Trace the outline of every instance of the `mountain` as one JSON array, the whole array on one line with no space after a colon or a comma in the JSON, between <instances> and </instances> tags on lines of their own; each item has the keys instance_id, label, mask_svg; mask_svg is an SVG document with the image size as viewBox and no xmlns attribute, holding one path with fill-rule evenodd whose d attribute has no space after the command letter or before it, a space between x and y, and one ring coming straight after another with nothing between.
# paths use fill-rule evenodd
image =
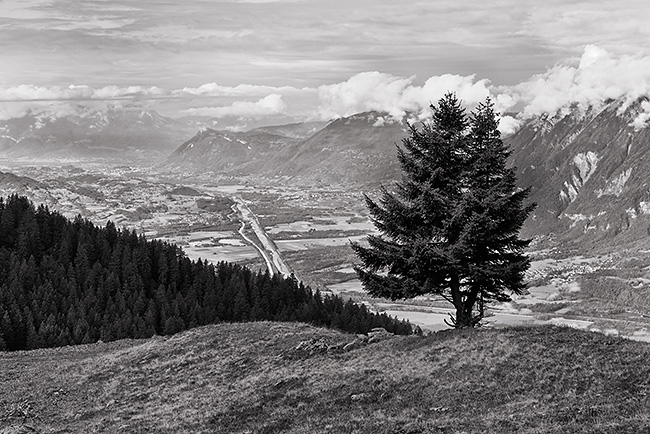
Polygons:
<instances>
[{"instance_id":1,"label":"mountain","mask_svg":"<svg viewBox=\"0 0 650 434\"><path fill-rule=\"evenodd\" d=\"M567 112L530 120L514 135L505 139L513 151L511 158L518 170L520 186L532 186L530 199L538 203L538 207L525 224L525 232L532 235L558 235L585 245L595 245L606 239L625 243L648 237L650 229L650 133L648 128L635 128L633 122L640 112L643 99L631 104L619 100L606 102L598 108L580 109L576 107Z\"/></svg>"},{"instance_id":2,"label":"mountain","mask_svg":"<svg viewBox=\"0 0 650 434\"><path fill-rule=\"evenodd\" d=\"M335 184L339 185L358 184L376 184L396 179L399 173L395 144L408 135L406 123L387 122L388 116L375 112L368 112L332 121L313 135L301 139L300 134L315 129L319 124L296 124L278 127L264 127L241 133L236 133L205 129L181 145L166 161L167 166L179 169L205 170L240 175L254 174L282 178L298 184Z\"/></svg>"},{"instance_id":3,"label":"mountain","mask_svg":"<svg viewBox=\"0 0 650 434\"><path fill-rule=\"evenodd\" d=\"M186 141L171 154L164 163L166 167L183 170L218 172L222 174L235 175L273 175L277 162L284 154L289 146L298 141L298 139L274 134L261 130L254 130L247 132L237 132L221 131L204 128L193 137Z\"/></svg>"},{"instance_id":4,"label":"mountain","mask_svg":"<svg viewBox=\"0 0 650 434\"><path fill-rule=\"evenodd\" d=\"M367 112L334 120L317 133L288 150L285 163L278 172L281 175L293 177L300 182L331 184L377 184L397 179L399 175L399 166L397 160L396 144L408 135L406 123L392 122L387 121L388 116L377 112Z\"/></svg>"},{"instance_id":5,"label":"mountain","mask_svg":"<svg viewBox=\"0 0 650 434\"><path fill-rule=\"evenodd\" d=\"M131 158L142 154L153 155L167 154L173 150L181 140L190 134L191 128L187 125L152 111L126 110L91 111L91 113L58 117L32 113L19 118L0 121L0 156L8 157L49 158L118 157Z\"/></svg>"},{"instance_id":6,"label":"mountain","mask_svg":"<svg viewBox=\"0 0 650 434\"><path fill-rule=\"evenodd\" d=\"M0 172L0 197L6 197L13 194L28 195L32 196L35 191L44 189L45 187L38 181L29 177L21 176L8 172Z\"/></svg>"}]
</instances>

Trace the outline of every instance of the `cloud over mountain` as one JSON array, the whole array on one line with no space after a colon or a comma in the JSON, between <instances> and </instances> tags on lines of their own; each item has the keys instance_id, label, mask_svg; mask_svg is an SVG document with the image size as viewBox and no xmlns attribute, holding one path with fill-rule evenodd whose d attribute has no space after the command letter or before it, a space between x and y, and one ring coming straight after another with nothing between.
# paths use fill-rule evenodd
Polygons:
<instances>
[{"instance_id":1,"label":"cloud over mountain","mask_svg":"<svg viewBox=\"0 0 650 434\"><path fill-rule=\"evenodd\" d=\"M592 106L598 106L608 99L624 99L628 104L641 97L650 95L650 56L641 54L631 55L616 55L594 45L587 45L578 66L556 65L543 74L539 74L524 82L504 90L512 96L512 103L517 102L523 107L522 114L524 118L534 117L544 113L552 114L575 105L585 108ZM637 118L636 124L640 127L646 115Z\"/></svg>"},{"instance_id":2,"label":"cloud over mountain","mask_svg":"<svg viewBox=\"0 0 650 434\"><path fill-rule=\"evenodd\" d=\"M414 77L406 78L378 72L366 72L355 75L345 82L329 85L323 85L318 88L320 104L319 111L324 118L347 116L364 111L384 111L396 118L401 118L407 113L423 114L427 110L430 104L435 102L449 91L455 92L466 104L473 105L485 99L490 93L487 80L474 81L474 76L465 77L457 75L447 74L430 78L421 86L413 84Z\"/></svg>"}]
</instances>

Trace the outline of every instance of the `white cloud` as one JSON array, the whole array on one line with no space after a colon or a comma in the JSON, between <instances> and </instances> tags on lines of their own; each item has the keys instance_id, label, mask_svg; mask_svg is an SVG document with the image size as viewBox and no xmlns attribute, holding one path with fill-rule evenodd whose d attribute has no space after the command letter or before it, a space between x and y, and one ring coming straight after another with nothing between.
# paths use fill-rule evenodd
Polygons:
<instances>
[{"instance_id":1,"label":"white cloud","mask_svg":"<svg viewBox=\"0 0 650 434\"><path fill-rule=\"evenodd\" d=\"M192 88L186 87L179 91L173 92L176 94L186 93L198 96L244 96L248 97L256 95L259 96L268 95L272 93L283 94L309 92L315 92L315 89L304 88L300 89L290 86L274 87L275 86L258 85L242 84L235 86L224 86L214 82L204 84L198 87Z\"/></svg>"},{"instance_id":2,"label":"white cloud","mask_svg":"<svg viewBox=\"0 0 650 434\"><path fill-rule=\"evenodd\" d=\"M616 55L593 45L587 45L578 66L556 65L545 73L538 75L505 91L512 97L510 103L518 102L523 105L522 116L526 118L537 116L544 113L553 114L572 105L577 105L583 108L598 106L609 99L622 99L626 106L641 97L650 94L650 56L638 55ZM639 119L638 123L644 120Z\"/></svg>"},{"instance_id":3,"label":"white cloud","mask_svg":"<svg viewBox=\"0 0 650 434\"><path fill-rule=\"evenodd\" d=\"M631 123L630 125L636 129L634 130L639 130L645 128L647 124L650 119L650 101L643 101L640 106L641 111Z\"/></svg>"},{"instance_id":4,"label":"white cloud","mask_svg":"<svg viewBox=\"0 0 650 434\"><path fill-rule=\"evenodd\" d=\"M277 94L271 94L255 102L243 101L237 101L228 106L216 107L204 107L187 109L181 112L186 115L207 116L217 118L221 118L229 116L238 117L247 117L254 118L281 114L285 112L287 107L283 100L281 95Z\"/></svg>"},{"instance_id":5,"label":"white cloud","mask_svg":"<svg viewBox=\"0 0 650 434\"><path fill-rule=\"evenodd\" d=\"M76 104L72 104L68 101L31 101L27 102L18 102L10 104L0 104L0 120L6 120L15 118L19 118L28 114L39 115L45 116L51 118L57 118L74 115L82 115L92 110L89 106ZM100 107L93 107L97 109Z\"/></svg>"},{"instance_id":6,"label":"white cloud","mask_svg":"<svg viewBox=\"0 0 650 434\"><path fill-rule=\"evenodd\" d=\"M320 104L319 110L323 118L328 118L346 116L365 111L379 111L386 112L393 117L400 119L406 114L410 113L426 117L429 112L430 104L435 103L447 92L454 92L468 106L472 106L490 96L487 80L480 80L475 82L474 76L463 76L448 74L429 78L421 87L413 84L414 77L406 78L378 72L364 72L355 75L345 82L322 86L318 87Z\"/></svg>"},{"instance_id":7,"label":"white cloud","mask_svg":"<svg viewBox=\"0 0 650 434\"><path fill-rule=\"evenodd\" d=\"M371 110L389 113L386 122L391 122L390 117L400 120L407 113L423 118L430 115L429 105L436 102L448 91L456 92L459 97L469 108L490 95L487 80L475 80L473 76L466 77L448 74L429 78L421 85L415 85L413 77L400 77L378 72L362 72L344 82L312 88L298 88L290 86L275 87L271 86L243 84L236 86L225 86L212 82L197 87L168 90L159 87L129 86L107 86L96 88L85 85L71 85L66 87L23 85L0 89L0 101L13 102L13 108L3 110L4 118L24 115L30 108L41 113L56 105L56 113L64 113L60 108L67 104L77 111L84 105L99 108L100 103L109 104L121 101L145 104L154 109L162 104L169 108L173 107L176 115L195 115L222 118L227 116L255 118L282 114L303 120L326 120ZM508 97L499 98L508 101Z\"/></svg>"},{"instance_id":8,"label":"white cloud","mask_svg":"<svg viewBox=\"0 0 650 434\"><path fill-rule=\"evenodd\" d=\"M170 96L170 92L164 89L154 86L150 87L136 86L121 87L113 86L108 86L93 90L92 99L108 99L129 97L152 98Z\"/></svg>"},{"instance_id":9,"label":"white cloud","mask_svg":"<svg viewBox=\"0 0 650 434\"><path fill-rule=\"evenodd\" d=\"M522 121L511 116L501 116L499 123L499 131L504 135L509 135L515 133L521 125Z\"/></svg>"},{"instance_id":10,"label":"white cloud","mask_svg":"<svg viewBox=\"0 0 650 434\"><path fill-rule=\"evenodd\" d=\"M28 105L22 104L5 104L0 106L0 120L6 120L15 118L19 118L26 115L29 112L30 108Z\"/></svg>"},{"instance_id":11,"label":"white cloud","mask_svg":"<svg viewBox=\"0 0 650 434\"><path fill-rule=\"evenodd\" d=\"M318 87L321 114L326 118L346 116L365 111L384 111L389 113L393 116L401 118L408 108L403 106L401 98L407 88L411 86L412 78L397 77L379 72L363 72L352 77L345 82L322 86Z\"/></svg>"}]
</instances>

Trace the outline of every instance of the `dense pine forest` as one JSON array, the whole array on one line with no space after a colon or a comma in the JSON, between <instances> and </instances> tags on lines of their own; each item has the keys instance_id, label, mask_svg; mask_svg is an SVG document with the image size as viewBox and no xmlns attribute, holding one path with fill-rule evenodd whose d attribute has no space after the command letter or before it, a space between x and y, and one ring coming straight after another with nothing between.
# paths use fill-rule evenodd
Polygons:
<instances>
[{"instance_id":1,"label":"dense pine forest","mask_svg":"<svg viewBox=\"0 0 650 434\"><path fill-rule=\"evenodd\" d=\"M365 333L377 326L397 334L412 334L412 325L381 314L370 313L365 307L335 296L323 297L295 280L253 271L238 265L224 262L214 265L204 261L190 261L178 246L156 240L148 240L127 229L118 229L111 221L102 229L80 216L72 221L44 206L37 207L25 197L14 195L6 199L0 198L0 350L19 350L89 343L176 333L194 327L211 323L266 320L300 321L356 333Z\"/></svg>"}]
</instances>

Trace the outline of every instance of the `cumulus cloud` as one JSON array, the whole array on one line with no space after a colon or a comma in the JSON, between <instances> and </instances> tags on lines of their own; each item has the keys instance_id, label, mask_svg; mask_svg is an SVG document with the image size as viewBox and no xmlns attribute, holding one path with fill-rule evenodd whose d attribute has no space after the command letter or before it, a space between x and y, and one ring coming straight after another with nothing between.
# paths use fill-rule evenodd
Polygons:
<instances>
[{"instance_id":1,"label":"cumulus cloud","mask_svg":"<svg viewBox=\"0 0 650 434\"><path fill-rule=\"evenodd\" d=\"M522 117L529 118L545 113L554 114L573 105L585 108L592 106L597 107L609 99L623 100L624 107L644 96L650 94L650 56L636 55L616 55L594 45L587 45L584 50L578 66L556 65L543 74L538 75L505 91L509 95L511 104L518 103L523 106ZM650 107L646 105L640 116L635 122L637 126L649 118L642 116Z\"/></svg>"},{"instance_id":2,"label":"cumulus cloud","mask_svg":"<svg viewBox=\"0 0 650 434\"><path fill-rule=\"evenodd\" d=\"M24 85L0 89L0 101L13 102L11 110L6 109L1 113L4 118L21 116L28 112L30 103L33 110L43 111L57 103L56 112L61 113L66 101L78 111L83 105L91 105L96 108L99 102L110 103L124 101L157 106L175 107L175 115L194 116L258 118L284 114L298 120L328 120L370 110L389 113L386 122L402 119L407 113L421 119L430 115L429 104L434 103L449 91L454 91L469 108L490 95L488 80L477 80L472 76L446 75L431 77L419 86L414 83L415 77L401 77L378 72L364 72L355 75L346 81L316 88L277 87L261 85L242 84L235 86L225 86L212 82L197 87L177 89L137 86L105 86L97 89L86 85L71 85L67 87Z\"/></svg>"},{"instance_id":3,"label":"cumulus cloud","mask_svg":"<svg viewBox=\"0 0 650 434\"><path fill-rule=\"evenodd\" d=\"M318 90L320 103L319 112L323 118L343 117L366 111L381 111L386 112L394 118L400 119L408 113L416 114L421 117L427 116L429 106L450 91L455 92L460 99L468 106L472 106L490 96L487 79L475 81L475 76L463 76L447 74L430 78L421 86L413 84L414 77L405 78L379 72L364 72L355 75L345 82L320 86Z\"/></svg>"},{"instance_id":4,"label":"cumulus cloud","mask_svg":"<svg viewBox=\"0 0 650 434\"><path fill-rule=\"evenodd\" d=\"M271 94L255 102L243 101L237 101L228 106L216 107L204 107L187 109L182 111L183 114L194 116L207 116L217 118L221 118L230 116L237 117L244 117L251 118L268 116L281 114L285 112L287 107L283 100L281 95L277 94Z\"/></svg>"},{"instance_id":5,"label":"cumulus cloud","mask_svg":"<svg viewBox=\"0 0 650 434\"><path fill-rule=\"evenodd\" d=\"M21 104L12 104L10 105L6 104L4 105L0 105L0 121L5 120L22 117L29 113L31 107L29 105Z\"/></svg>"},{"instance_id":6,"label":"cumulus cloud","mask_svg":"<svg viewBox=\"0 0 650 434\"><path fill-rule=\"evenodd\" d=\"M511 116L506 115L500 117L498 130L504 135L508 135L513 134L519 129L522 124L521 120Z\"/></svg>"},{"instance_id":7,"label":"cumulus cloud","mask_svg":"<svg viewBox=\"0 0 650 434\"><path fill-rule=\"evenodd\" d=\"M647 124L650 119L650 101L643 101L641 104L640 111L633 121L629 124L634 127L636 131L645 128Z\"/></svg>"}]
</instances>

